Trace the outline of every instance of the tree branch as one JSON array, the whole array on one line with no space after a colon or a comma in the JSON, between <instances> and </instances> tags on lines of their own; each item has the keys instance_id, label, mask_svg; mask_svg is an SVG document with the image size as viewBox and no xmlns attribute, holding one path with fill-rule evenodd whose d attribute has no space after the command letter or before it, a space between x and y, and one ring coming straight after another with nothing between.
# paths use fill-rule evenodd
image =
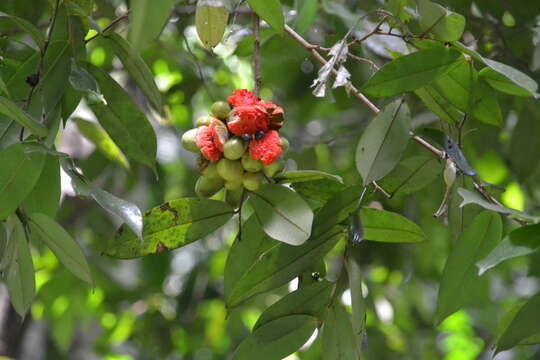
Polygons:
<instances>
[{"instance_id":1,"label":"tree branch","mask_svg":"<svg viewBox=\"0 0 540 360\"><path fill-rule=\"evenodd\" d=\"M253 42L254 50L254 70L255 80L254 93L256 97L260 97L260 91L262 83L261 67L260 44L260 20L258 15L253 11L253 26L254 44Z\"/></svg>"}]
</instances>

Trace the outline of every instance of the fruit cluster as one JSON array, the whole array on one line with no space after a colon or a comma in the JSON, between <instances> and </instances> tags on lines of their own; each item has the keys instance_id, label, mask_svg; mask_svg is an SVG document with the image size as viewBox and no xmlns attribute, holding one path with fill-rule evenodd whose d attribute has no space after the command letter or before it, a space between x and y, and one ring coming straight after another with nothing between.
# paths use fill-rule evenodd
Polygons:
<instances>
[{"instance_id":1,"label":"fruit cluster","mask_svg":"<svg viewBox=\"0 0 540 360\"><path fill-rule=\"evenodd\" d=\"M201 175L196 184L195 191L200 197L210 197L224 187L228 190L227 196L237 197L241 195L244 188L250 191L256 191L264 181L275 176L284 169L284 165L280 157L288 148L289 142L278 134L283 122L283 109L269 101L265 102L256 97L252 92L242 89L237 89L232 96L228 96L228 102L220 101L214 103L211 108L211 114L202 116L196 120L196 128L185 132L182 138L182 143L185 149L202 154L199 168Z\"/></svg>"}]
</instances>

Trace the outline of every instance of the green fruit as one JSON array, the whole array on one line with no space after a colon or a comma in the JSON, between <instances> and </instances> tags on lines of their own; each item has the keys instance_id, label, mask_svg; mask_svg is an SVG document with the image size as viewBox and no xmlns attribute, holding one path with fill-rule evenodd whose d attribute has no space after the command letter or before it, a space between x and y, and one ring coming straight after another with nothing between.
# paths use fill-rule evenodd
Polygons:
<instances>
[{"instance_id":1,"label":"green fruit","mask_svg":"<svg viewBox=\"0 0 540 360\"><path fill-rule=\"evenodd\" d=\"M264 178L262 174L263 173L257 172L259 173L251 173L249 172L244 174L243 182L244 188L250 191L256 191L259 189Z\"/></svg>"},{"instance_id":2,"label":"green fruit","mask_svg":"<svg viewBox=\"0 0 540 360\"><path fill-rule=\"evenodd\" d=\"M235 190L227 190L225 194L225 201L234 208L238 208L241 205L244 189L242 188Z\"/></svg>"},{"instance_id":3,"label":"green fruit","mask_svg":"<svg viewBox=\"0 0 540 360\"><path fill-rule=\"evenodd\" d=\"M243 185L242 178L238 179L229 181L225 181L224 186L227 190L236 190L241 189Z\"/></svg>"},{"instance_id":4,"label":"green fruit","mask_svg":"<svg viewBox=\"0 0 540 360\"><path fill-rule=\"evenodd\" d=\"M233 137L224 143L223 148L224 155L226 159L235 160L240 159L245 152L247 148L247 144L241 138L237 137Z\"/></svg>"},{"instance_id":5,"label":"green fruit","mask_svg":"<svg viewBox=\"0 0 540 360\"><path fill-rule=\"evenodd\" d=\"M197 129L191 129L187 131L182 135L182 146L187 150L193 152L199 152L199 149L196 144L196 137Z\"/></svg>"},{"instance_id":6,"label":"green fruit","mask_svg":"<svg viewBox=\"0 0 540 360\"><path fill-rule=\"evenodd\" d=\"M231 109L228 103L223 101L216 101L211 107L211 113L215 116L221 119L226 119Z\"/></svg>"},{"instance_id":7,"label":"green fruit","mask_svg":"<svg viewBox=\"0 0 540 360\"><path fill-rule=\"evenodd\" d=\"M203 115L197 118L195 123L196 125L196 127L204 126L208 126L215 118L209 115Z\"/></svg>"},{"instance_id":8,"label":"green fruit","mask_svg":"<svg viewBox=\"0 0 540 360\"><path fill-rule=\"evenodd\" d=\"M235 161L223 158L217 164L217 171L220 176L225 180L232 181L239 179L241 179L244 171L240 162L241 161Z\"/></svg>"},{"instance_id":9,"label":"green fruit","mask_svg":"<svg viewBox=\"0 0 540 360\"><path fill-rule=\"evenodd\" d=\"M249 172L257 172L263 169L263 164L258 160L253 160L249 154L250 153L245 153L242 158L242 165L245 170Z\"/></svg>"},{"instance_id":10,"label":"green fruit","mask_svg":"<svg viewBox=\"0 0 540 360\"><path fill-rule=\"evenodd\" d=\"M265 175L271 178L272 178L279 173L284 169L284 165L283 162L278 160L269 165L265 166L264 165L263 171Z\"/></svg>"},{"instance_id":11,"label":"green fruit","mask_svg":"<svg viewBox=\"0 0 540 360\"><path fill-rule=\"evenodd\" d=\"M287 152L289 148L289 142L286 138L282 137L280 139L280 145L283 153Z\"/></svg>"},{"instance_id":12,"label":"green fruit","mask_svg":"<svg viewBox=\"0 0 540 360\"><path fill-rule=\"evenodd\" d=\"M217 167L215 163L209 163L201 172L201 173L204 177L211 178L221 178L218 173L217 171Z\"/></svg>"},{"instance_id":13,"label":"green fruit","mask_svg":"<svg viewBox=\"0 0 540 360\"><path fill-rule=\"evenodd\" d=\"M195 190L196 194L200 197L206 198L210 197L219 191L223 186L223 180L219 178L210 178L205 176L201 176L197 181L195 186Z\"/></svg>"}]
</instances>

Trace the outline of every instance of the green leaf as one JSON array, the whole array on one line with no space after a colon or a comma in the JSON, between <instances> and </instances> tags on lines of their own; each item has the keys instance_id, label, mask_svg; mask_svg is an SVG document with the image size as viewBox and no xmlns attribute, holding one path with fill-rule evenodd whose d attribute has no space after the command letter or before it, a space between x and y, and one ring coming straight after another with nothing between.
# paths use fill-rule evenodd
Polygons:
<instances>
[{"instance_id":1,"label":"green leaf","mask_svg":"<svg viewBox=\"0 0 540 360\"><path fill-rule=\"evenodd\" d=\"M159 1L149 0L132 0L130 3L130 24L128 38L133 47L136 51L140 51L146 47L159 36L169 17L174 4L176 0L163 0Z\"/></svg>"},{"instance_id":2,"label":"green leaf","mask_svg":"<svg viewBox=\"0 0 540 360\"><path fill-rule=\"evenodd\" d=\"M536 92L538 89L538 84L532 78L520 71L510 66L484 57L474 50L457 41L452 43L455 48L470 56L476 60L483 63L496 72L504 76L513 83L529 92L533 96L537 98L539 96Z\"/></svg>"},{"instance_id":3,"label":"green leaf","mask_svg":"<svg viewBox=\"0 0 540 360\"><path fill-rule=\"evenodd\" d=\"M340 183L344 183L341 177L323 172L324 171L308 170L300 170L298 171L289 171L281 174L275 178L276 181L282 183L290 183L292 184L302 182L322 180L327 179L334 180Z\"/></svg>"},{"instance_id":4,"label":"green leaf","mask_svg":"<svg viewBox=\"0 0 540 360\"><path fill-rule=\"evenodd\" d=\"M10 93L3 79L0 76L0 95L2 95L2 94L8 97L9 98L11 97Z\"/></svg>"},{"instance_id":5,"label":"green leaf","mask_svg":"<svg viewBox=\"0 0 540 360\"><path fill-rule=\"evenodd\" d=\"M512 81L508 78L502 74L489 67L485 67L479 72L479 76L485 80L490 86L499 91L508 94L518 96L532 96L533 94L529 91L517 85Z\"/></svg>"},{"instance_id":6,"label":"green leaf","mask_svg":"<svg viewBox=\"0 0 540 360\"><path fill-rule=\"evenodd\" d=\"M267 184L262 186L257 192L252 193L248 201L263 229L269 236L277 240L292 245L302 245L310 236L313 219L313 212L301 197L295 192L287 188L280 185Z\"/></svg>"},{"instance_id":7,"label":"green leaf","mask_svg":"<svg viewBox=\"0 0 540 360\"><path fill-rule=\"evenodd\" d=\"M95 79L89 74L87 70L82 67L78 65L74 59L72 59L71 64L71 71L68 79L70 84L75 90L87 92L97 94L99 93L98 85Z\"/></svg>"},{"instance_id":8,"label":"green leaf","mask_svg":"<svg viewBox=\"0 0 540 360\"><path fill-rule=\"evenodd\" d=\"M242 226L241 238L237 239L232 246L228 255L224 273L224 297L228 304L231 294L241 278L247 273L249 268L255 264L264 253L273 247L280 244L266 235L262 230L258 221L253 214Z\"/></svg>"},{"instance_id":9,"label":"green leaf","mask_svg":"<svg viewBox=\"0 0 540 360\"><path fill-rule=\"evenodd\" d=\"M540 247L540 224L534 224L536 225L525 226L514 230L509 233L487 256L476 263L479 275L481 275L490 269L496 266L505 260L530 254L537 251Z\"/></svg>"},{"instance_id":10,"label":"green leaf","mask_svg":"<svg viewBox=\"0 0 540 360\"><path fill-rule=\"evenodd\" d=\"M441 175L442 169L439 160L428 156L413 156L402 161L386 176L378 184L387 192L393 196L404 196L419 191L430 184Z\"/></svg>"},{"instance_id":11,"label":"green leaf","mask_svg":"<svg viewBox=\"0 0 540 360\"><path fill-rule=\"evenodd\" d=\"M538 319L540 315L540 292L539 292L528 300L518 312L497 342L497 352L512 348L523 340L540 333L540 323Z\"/></svg>"},{"instance_id":12,"label":"green leaf","mask_svg":"<svg viewBox=\"0 0 540 360\"><path fill-rule=\"evenodd\" d=\"M38 181L33 189L23 202L23 207L26 214L30 214L36 212L42 213L52 218L55 218L60 202L61 192L60 165L57 157L47 154L42 171Z\"/></svg>"},{"instance_id":13,"label":"green leaf","mask_svg":"<svg viewBox=\"0 0 540 360\"><path fill-rule=\"evenodd\" d=\"M235 353L232 360L249 360L253 359L264 360L281 360L297 350L308 340L317 326L317 318L306 315L290 315L272 321L257 329L240 344Z\"/></svg>"},{"instance_id":14,"label":"green leaf","mask_svg":"<svg viewBox=\"0 0 540 360\"><path fill-rule=\"evenodd\" d=\"M502 116L498 101L493 91L482 81L478 79L478 74L470 62L461 62L446 74L438 78L435 82L435 87L440 94L458 109L465 113L470 114L476 119L483 122L497 126L502 125Z\"/></svg>"},{"instance_id":15,"label":"green leaf","mask_svg":"<svg viewBox=\"0 0 540 360\"><path fill-rule=\"evenodd\" d=\"M9 19L12 22L22 30L26 32L40 49L43 49L45 44L45 38L41 31L34 25L28 21L22 18L12 15L7 14L0 12L0 19L3 18Z\"/></svg>"},{"instance_id":16,"label":"green leaf","mask_svg":"<svg viewBox=\"0 0 540 360\"><path fill-rule=\"evenodd\" d=\"M70 271L76 276L87 283L92 284L92 278L90 270L82 249L79 245L67 232L64 228L46 215L38 213L34 213L29 216L29 222L32 233L36 234L57 257L60 262Z\"/></svg>"},{"instance_id":17,"label":"green leaf","mask_svg":"<svg viewBox=\"0 0 540 360\"><path fill-rule=\"evenodd\" d=\"M321 336L322 338L323 354L322 358L326 360L346 360L359 359L359 354L357 353L353 331L349 315L341 306L335 306L329 310L324 323Z\"/></svg>"},{"instance_id":18,"label":"green leaf","mask_svg":"<svg viewBox=\"0 0 540 360\"><path fill-rule=\"evenodd\" d=\"M358 261L353 256L349 256L345 263L347 271L349 288L351 293L351 300L352 314L351 319L354 343L358 353L360 353L364 339L366 312L366 303L362 291L362 273Z\"/></svg>"},{"instance_id":19,"label":"green leaf","mask_svg":"<svg viewBox=\"0 0 540 360\"><path fill-rule=\"evenodd\" d=\"M261 314L254 327L254 331L270 322L289 315L309 315L317 318L321 318L329 303L334 289L334 284L326 280L322 280L300 288L288 294L270 306Z\"/></svg>"},{"instance_id":20,"label":"green leaf","mask_svg":"<svg viewBox=\"0 0 540 360\"><path fill-rule=\"evenodd\" d=\"M443 41L454 41L460 39L465 29L465 18L461 15L453 12L440 5L427 0L420 0L418 4L418 9L420 16L420 21L419 21L422 32L428 32L434 35L435 39Z\"/></svg>"},{"instance_id":21,"label":"green leaf","mask_svg":"<svg viewBox=\"0 0 540 360\"><path fill-rule=\"evenodd\" d=\"M460 63L463 59L462 55L458 52L454 50L441 47L419 51L408 55L402 56L386 64L370 78L366 84L362 87L361 91L369 96L378 97L389 97L415 90L429 84L441 76L449 72L452 68Z\"/></svg>"},{"instance_id":22,"label":"green leaf","mask_svg":"<svg viewBox=\"0 0 540 360\"><path fill-rule=\"evenodd\" d=\"M73 118L72 120L76 123L80 133L95 145L98 150L106 157L110 160L117 163L127 169L131 168L130 167L129 163L119 148L109 136L98 124L79 118Z\"/></svg>"},{"instance_id":23,"label":"green leaf","mask_svg":"<svg viewBox=\"0 0 540 360\"><path fill-rule=\"evenodd\" d=\"M17 122L21 125L29 129L34 135L41 137L46 137L48 132L47 128L35 120L28 114L20 108L12 101L4 97L0 96L0 113Z\"/></svg>"},{"instance_id":24,"label":"green leaf","mask_svg":"<svg viewBox=\"0 0 540 360\"><path fill-rule=\"evenodd\" d=\"M535 217L514 209L507 208L501 205L497 205L489 202L483 198L478 194L463 188L459 188L457 191L458 193L463 199L462 204L461 202L460 207L470 204L476 204L487 210L495 211L496 212L517 217L536 222L540 221L540 217Z\"/></svg>"},{"instance_id":25,"label":"green leaf","mask_svg":"<svg viewBox=\"0 0 540 360\"><path fill-rule=\"evenodd\" d=\"M203 44L204 47L208 49L212 49L221 42L228 22L229 12L225 6L224 2L221 0L198 0L196 8L195 19L196 28L199 38Z\"/></svg>"},{"instance_id":26,"label":"green leaf","mask_svg":"<svg viewBox=\"0 0 540 360\"><path fill-rule=\"evenodd\" d=\"M344 190L347 187L342 183L333 179L320 179L322 180L317 180L302 182L297 182L291 183L291 187L309 204L312 209L317 209L321 207L333 196L337 193Z\"/></svg>"},{"instance_id":27,"label":"green leaf","mask_svg":"<svg viewBox=\"0 0 540 360\"><path fill-rule=\"evenodd\" d=\"M424 233L420 227L411 221L399 214L392 212L370 208L361 208L361 217L364 230L364 239L372 241L395 243L411 243L424 241L426 237Z\"/></svg>"},{"instance_id":28,"label":"green leaf","mask_svg":"<svg viewBox=\"0 0 540 360\"><path fill-rule=\"evenodd\" d=\"M113 33L106 36L107 39L110 39L113 44L113 51L120 60L131 77L136 83L145 95L152 107L160 113L163 113L161 95L154 80L153 74L139 54L133 49L129 43L116 33Z\"/></svg>"},{"instance_id":29,"label":"green leaf","mask_svg":"<svg viewBox=\"0 0 540 360\"><path fill-rule=\"evenodd\" d=\"M47 115L54 110L61 101L63 95L66 90L70 73L67 69L70 69L72 56L72 49L71 44L67 41L52 41L48 46L43 65L43 72L37 89L41 89L43 94L43 106Z\"/></svg>"},{"instance_id":30,"label":"green leaf","mask_svg":"<svg viewBox=\"0 0 540 360\"><path fill-rule=\"evenodd\" d=\"M10 232L8 241L14 242L14 250L13 257L7 272L6 283L12 305L20 316L24 317L30 307L35 294L35 282L34 267L32 262L32 258L30 250L23 226L15 216L9 221L12 228Z\"/></svg>"},{"instance_id":31,"label":"green leaf","mask_svg":"<svg viewBox=\"0 0 540 360\"><path fill-rule=\"evenodd\" d=\"M308 30L309 30L316 18L319 7L319 0L295 0L295 6L298 16L295 21L295 25L296 31L300 34L304 34Z\"/></svg>"},{"instance_id":32,"label":"green leaf","mask_svg":"<svg viewBox=\"0 0 540 360\"><path fill-rule=\"evenodd\" d=\"M449 124L458 124L462 120L463 116L459 112L439 91L435 86L428 85L422 88L421 88L414 91L415 93L426 106L431 111L442 120Z\"/></svg>"},{"instance_id":33,"label":"green leaf","mask_svg":"<svg viewBox=\"0 0 540 360\"><path fill-rule=\"evenodd\" d=\"M335 245L342 235L342 230L336 227L324 235L312 238L300 246L293 246L283 243L273 246L255 258L251 264L244 269L244 273L236 282L231 290L227 305L231 308L236 307L248 299L255 295L275 288L285 284L305 271L322 259Z\"/></svg>"},{"instance_id":34,"label":"green leaf","mask_svg":"<svg viewBox=\"0 0 540 360\"><path fill-rule=\"evenodd\" d=\"M99 122L113 140L124 153L127 157L150 167L154 170L157 145L155 133L151 125L144 114L136 105L127 93L106 73L102 70L90 64L88 68L90 73L96 79L107 102L107 104L96 103L90 106L96 115Z\"/></svg>"},{"instance_id":35,"label":"green leaf","mask_svg":"<svg viewBox=\"0 0 540 360\"><path fill-rule=\"evenodd\" d=\"M0 152L0 221L4 219L16 209L30 193L38 181L44 165L45 158L45 154L38 152L32 151L23 143L17 143Z\"/></svg>"},{"instance_id":36,"label":"green leaf","mask_svg":"<svg viewBox=\"0 0 540 360\"><path fill-rule=\"evenodd\" d=\"M500 240L502 233L502 222L499 215L496 213L485 211L476 216L473 221L465 230L451 251L445 266L439 288L436 316L438 324L448 316L464 306L469 305L475 301L481 291L486 288L485 282L486 278L479 278L475 267L475 263L486 256L496 245Z\"/></svg>"},{"instance_id":37,"label":"green leaf","mask_svg":"<svg viewBox=\"0 0 540 360\"><path fill-rule=\"evenodd\" d=\"M385 107L370 123L361 136L356 153L356 165L365 185L380 179L389 173L397 164L408 143L410 124L410 113L406 104L401 100L397 100Z\"/></svg>"},{"instance_id":38,"label":"green leaf","mask_svg":"<svg viewBox=\"0 0 540 360\"><path fill-rule=\"evenodd\" d=\"M133 258L158 253L178 248L200 239L211 233L225 224L233 215L233 210L226 202L195 198L183 198L176 200L170 201L152 209L144 214L143 219L144 226L142 234L143 238L142 243L137 237L126 225L121 226L103 254L122 259Z\"/></svg>"},{"instance_id":39,"label":"green leaf","mask_svg":"<svg viewBox=\"0 0 540 360\"><path fill-rule=\"evenodd\" d=\"M255 13L268 23L271 27L279 33L282 33L284 28L284 18L281 6L280 0L246 0Z\"/></svg>"}]
</instances>

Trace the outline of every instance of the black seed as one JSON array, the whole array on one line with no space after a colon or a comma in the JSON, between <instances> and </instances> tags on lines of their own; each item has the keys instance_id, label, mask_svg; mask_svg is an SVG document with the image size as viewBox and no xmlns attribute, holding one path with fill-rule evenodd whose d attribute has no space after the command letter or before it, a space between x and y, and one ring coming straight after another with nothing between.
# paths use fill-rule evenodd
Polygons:
<instances>
[{"instance_id":1,"label":"black seed","mask_svg":"<svg viewBox=\"0 0 540 360\"><path fill-rule=\"evenodd\" d=\"M37 85L39 81L39 77L38 74L33 74L29 76L26 79L27 84L28 84L33 87Z\"/></svg>"},{"instance_id":2,"label":"black seed","mask_svg":"<svg viewBox=\"0 0 540 360\"><path fill-rule=\"evenodd\" d=\"M260 130L261 131L257 131L254 136L255 140L260 140L264 135L264 131Z\"/></svg>"},{"instance_id":3,"label":"black seed","mask_svg":"<svg viewBox=\"0 0 540 360\"><path fill-rule=\"evenodd\" d=\"M242 139L245 141L249 141L250 137L249 134L246 133L242 135Z\"/></svg>"},{"instance_id":4,"label":"black seed","mask_svg":"<svg viewBox=\"0 0 540 360\"><path fill-rule=\"evenodd\" d=\"M314 281L318 281L320 278L320 273L316 272L313 272L311 275L311 276Z\"/></svg>"}]
</instances>

